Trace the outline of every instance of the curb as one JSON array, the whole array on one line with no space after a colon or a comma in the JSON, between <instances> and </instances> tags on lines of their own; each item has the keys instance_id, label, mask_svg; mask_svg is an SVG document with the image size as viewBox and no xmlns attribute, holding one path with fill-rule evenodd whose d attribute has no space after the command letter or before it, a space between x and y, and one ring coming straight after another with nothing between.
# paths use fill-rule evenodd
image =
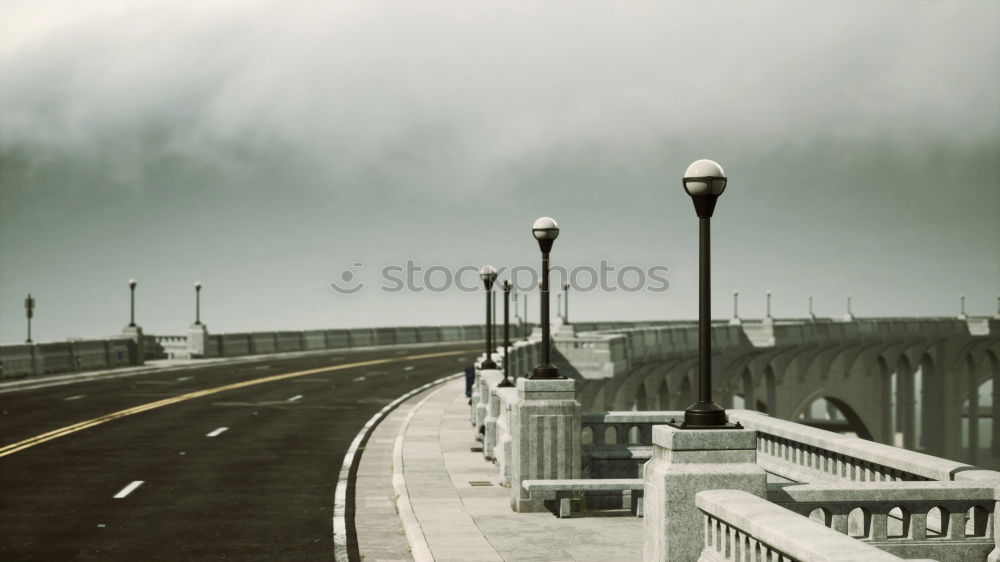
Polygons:
<instances>
[{"instance_id":1,"label":"curb","mask_svg":"<svg viewBox=\"0 0 1000 562\"><path fill-rule=\"evenodd\" d=\"M347 512L347 501L349 496L353 499L355 491L350 479L351 473L356 473L360 459L359 449L362 449L377 425L392 411L404 402L425 390L463 376L463 371L434 380L408 392L395 399L370 418L355 437L346 453L339 473L334 497L333 526L334 559L342 561L357 560L357 540L352 518L349 530ZM396 488L395 457L396 450L394 446L394 464L393 484ZM411 531L405 520L404 527L409 541ZM403 423L404 430L412 416L412 411ZM419 560L432 560L427 549L427 557ZM412 524L417 524L414 517ZM355 557L350 557L353 550ZM396 443L400 443L398 435ZM416 560L416 551L413 556ZM405 494L405 481L403 485Z\"/></svg>"}]
</instances>

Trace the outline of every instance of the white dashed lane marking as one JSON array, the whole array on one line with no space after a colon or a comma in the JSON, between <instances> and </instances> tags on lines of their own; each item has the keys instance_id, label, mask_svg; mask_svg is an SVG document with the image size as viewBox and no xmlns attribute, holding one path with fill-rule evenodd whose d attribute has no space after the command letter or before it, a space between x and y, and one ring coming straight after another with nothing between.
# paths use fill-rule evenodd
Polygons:
<instances>
[{"instance_id":1,"label":"white dashed lane marking","mask_svg":"<svg viewBox=\"0 0 1000 562\"><path fill-rule=\"evenodd\" d=\"M144 483L144 481L133 481L118 492L113 498L116 499L122 499L126 497L130 494L136 489Z\"/></svg>"},{"instance_id":2,"label":"white dashed lane marking","mask_svg":"<svg viewBox=\"0 0 1000 562\"><path fill-rule=\"evenodd\" d=\"M193 379L195 377L191 376L183 376L176 379L177 381L181 382Z\"/></svg>"},{"instance_id":3,"label":"white dashed lane marking","mask_svg":"<svg viewBox=\"0 0 1000 562\"><path fill-rule=\"evenodd\" d=\"M365 380L366 378L365 376L361 376L354 379L352 380L355 382L357 382Z\"/></svg>"},{"instance_id":4,"label":"white dashed lane marking","mask_svg":"<svg viewBox=\"0 0 1000 562\"><path fill-rule=\"evenodd\" d=\"M295 395L287 400L287 401L292 402L300 400L302 397L303 399L303 395Z\"/></svg>"},{"instance_id":5,"label":"white dashed lane marking","mask_svg":"<svg viewBox=\"0 0 1000 562\"><path fill-rule=\"evenodd\" d=\"M205 437L215 437L221 434L227 430L228 430L228 427L220 427L205 435L207 436Z\"/></svg>"},{"instance_id":6,"label":"white dashed lane marking","mask_svg":"<svg viewBox=\"0 0 1000 562\"><path fill-rule=\"evenodd\" d=\"M80 399L85 397L85 395L76 395L68 397L67 397L63 400L67 401L71 401Z\"/></svg>"},{"instance_id":7,"label":"white dashed lane marking","mask_svg":"<svg viewBox=\"0 0 1000 562\"><path fill-rule=\"evenodd\" d=\"M405 371L410 371L414 370L414 366L408 366L403 369Z\"/></svg>"}]
</instances>

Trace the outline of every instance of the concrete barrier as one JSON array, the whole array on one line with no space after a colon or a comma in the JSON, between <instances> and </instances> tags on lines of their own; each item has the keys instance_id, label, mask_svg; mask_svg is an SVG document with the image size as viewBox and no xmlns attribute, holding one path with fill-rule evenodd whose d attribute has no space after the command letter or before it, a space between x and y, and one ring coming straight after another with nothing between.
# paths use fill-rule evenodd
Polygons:
<instances>
[{"instance_id":1,"label":"concrete barrier","mask_svg":"<svg viewBox=\"0 0 1000 562\"><path fill-rule=\"evenodd\" d=\"M441 336L441 341L461 341L466 339L464 336L464 330L462 326L440 326Z\"/></svg>"},{"instance_id":2,"label":"concrete barrier","mask_svg":"<svg viewBox=\"0 0 1000 562\"><path fill-rule=\"evenodd\" d=\"M7 378L34 374L35 370L34 363L34 346L30 344L17 344L0 347L0 377Z\"/></svg>"},{"instance_id":3,"label":"concrete barrier","mask_svg":"<svg viewBox=\"0 0 1000 562\"><path fill-rule=\"evenodd\" d=\"M350 330L344 329L325 330L326 340L326 345L328 349L333 349L350 347L351 343L350 336Z\"/></svg>"},{"instance_id":4,"label":"concrete barrier","mask_svg":"<svg viewBox=\"0 0 1000 562\"><path fill-rule=\"evenodd\" d=\"M435 326L422 326L416 328L417 336L417 341L422 343L429 342L438 342L443 341L442 334L442 328Z\"/></svg>"},{"instance_id":5,"label":"concrete barrier","mask_svg":"<svg viewBox=\"0 0 1000 562\"><path fill-rule=\"evenodd\" d=\"M400 327L394 329L396 339L395 344L409 344L418 342L418 330L414 327Z\"/></svg>"},{"instance_id":6,"label":"concrete barrier","mask_svg":"<svg viewBox=\"0 0 1000 562\"><path fill-rule=\"evenodd\" d=\"M258 354L271 353L277 352L276 333L271 332L250 333L250 354L254 355Z\"/></svg>"},{"instance_id":7,"label":"concrete barrier","mask_svg":"<svg viewBox=\"0 0 1000 562\"><path fill-rule=\"evenodd\" d=\"M289 331L285 331L276 333L277 347L277 352L284 352L303 351L303 332Z\"/></svg>"},{"instance_id":8,"label":"concrete barrier","mask_svg":"<svg viewBox=\"0 0 1000 562\"><path fill-rule=\"evenodd\" d=\"M393 345L397 344L397 328L383 328L374 328L375 338L375 345Z\"/></svg>"},{"instance_id":9,"label":"concrete barrier","mask_svg":"<svg viewBox=\"0 0 1000 562\"><path fill-rule=\"evenodd\" d=\"M220 355L226 357L247 355L251 354L252 347L251 344L251 334L247 333L232 333L228 334L221 334Z\"/></svg>"},{"instance_id":10,"label":"concrete barrier","mask_svg":"<svg viewBox=\"0 0 1000 562\"><path fill-rule=\"evenodd\" d=\"M94 370L108 367L108 344L107 340L78 340L71 342L71 352L73 356L73 368L70 370Z\"/></svg>"},{"instance_id":11,"label":"concrete barrier","mask_svg":"<svg viewBox=\"0 0 1000 562\"><path fill-rule=\"evenodd\" d=\"M326 340L326 336L324 330L311 330L302 332L303 350L315 350L324 349L327 347Z\"/></svg>"},{"instance_id":12,"label":"concrete barrier","mask_svg":"<svg viewBox=\"0 0 1000 562\"><path fill-rule=\"evenodd\" d=\"M350 339L350 347L370 346L375 345L376 340L374 330L370 328L349 329Z\"/></svg>"}]
</instances>

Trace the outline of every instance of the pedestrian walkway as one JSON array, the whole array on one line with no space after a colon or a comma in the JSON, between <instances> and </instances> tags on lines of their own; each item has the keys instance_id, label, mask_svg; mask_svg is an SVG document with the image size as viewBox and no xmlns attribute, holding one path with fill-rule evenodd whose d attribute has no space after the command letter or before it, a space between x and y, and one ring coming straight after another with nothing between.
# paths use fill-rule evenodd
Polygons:
<instances>
[{"instance_id":1,"label":"pedestrian walkway","mask_svg":"<svg viewBox=\"0 0 1000 562\"><path fill-rule=\"evenodd\" d=\"M550 513L514 513L510 506L510 489L500 486L496 466L484 459L470 422L463 380L456 380L409 402L419 401L402 422L397 433L399 449L393 469L397 474L396 503L414 558L418 560L433 559L441 562L500 561L626 561L642 559L642 519L619 515L607 517L590 514L561 519ZM365 561L396 560L374 550L367 551L361 540L363 523L371 515L363 512L370 509L359 500L356 515L360 551ZM365 454L382 457L388 444L384 439L366 448ZM366 477L362 486L362 470L359 470L357 492L360 499L377 480ZM383 468L381 489L389 478Z\"/></svg>"}]
</instances>

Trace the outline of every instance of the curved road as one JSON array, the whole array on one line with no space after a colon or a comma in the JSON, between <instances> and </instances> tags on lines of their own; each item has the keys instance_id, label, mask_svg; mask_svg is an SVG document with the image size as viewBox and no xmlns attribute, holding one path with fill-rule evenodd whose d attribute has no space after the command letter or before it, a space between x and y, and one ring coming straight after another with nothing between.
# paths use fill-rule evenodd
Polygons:
<instances>
[{"instance_id":1,"label":"curved road","mask_svg":"<svg viewBox=\"0 0 1000 562\"><path fill-rule=\"evenodd\" d=\"M276 358L263 357L252 362L201 367L0 393L0 560L332 560L332 514L334 490L345 451L366 421L387 403L417 386L462 369L478 353L478 343L434 346L395 347L367 350L333 350L323 355Z\"/></svg>"}]
</instances>

